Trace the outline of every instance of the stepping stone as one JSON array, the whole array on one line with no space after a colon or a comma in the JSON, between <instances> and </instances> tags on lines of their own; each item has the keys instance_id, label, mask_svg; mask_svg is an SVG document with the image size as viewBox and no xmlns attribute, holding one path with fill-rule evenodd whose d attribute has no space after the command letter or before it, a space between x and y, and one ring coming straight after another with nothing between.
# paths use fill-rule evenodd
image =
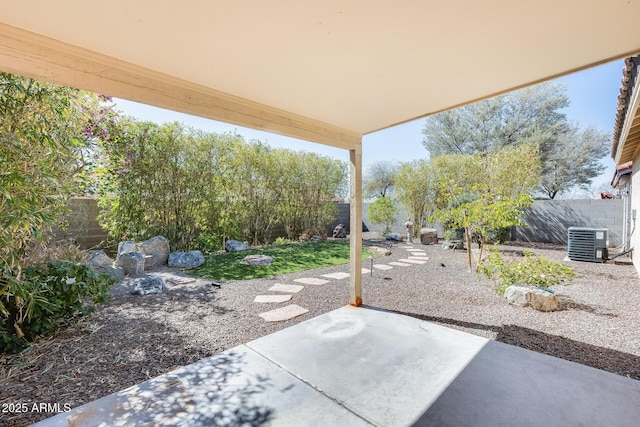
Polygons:
<instances>
[{"instance_id":1,"label":"stepping stone","mask_svg":"<svg viewBox=\"0 0 640 427\"><path fill-rule=\"evenodd\" d=\"M370 269L362 268L361 270L362 274L367 274L371 273L371 270Z\"/></svg>"},{"instance_id":2,"label":"stepping stone","mask_svg":"<svg viewBox=\"0 0 640 427\"><path fill-rule=\"evenodd\" d=\"M420 249L413 248L409 248L405 250L408 250L406 251L413 252L423 252L427 253L424 250Z\"/></svg>"},{"instance_id":3,"label":"stepping stone","mask_svg":"<svg viewBox=\"0 0 640 427\"><path fill-rule=\"evenodd\" d=\"M404 263L417 264L423 264L427 262L425 260L407 259L400 259L399 261Z\"/></svg>"},{"instance_id":4,"label":"stepping stone","mask_svg":"<svg viewBox=\"0 0 640 427\"><path fill-rule=\"evenodd\" d=\"M342 279L346 278L350 276L350 274L345 272L334 272L336 273L331 273L322 275L320 276L325 277L333 279Z\"/></svg>"},{"instance_id":5,"label":"stepping stone","mask_svg":"<svg viewBox=\"0 0 640 427\"><path fill-rule=\"evenodd\" d=\"M269 322L275 322L288 320L301 315L307 313L309 310L294 304L279 308L258 314L266 321Z\"/></svg>"},{"instance_id":6,"label":"stepping stone","mask_svg":"<svg viewBox=\"0 0 640 427\"><path fill-rule=\"evenodd\" d=\"M396 266L400 266L404 267L406 266L410 266L411 264L401 262L397 262L395 261L393 262L389 262L390 265Z\"/></svg>"},{"instance_id":7,"label":"stepping stone","mask_svg":"<svg viewBox=\"0 0 640 427\"><path fill-rule=\"evenodd\" d=\"M278 292L297 293L303 289L304 289L304 286L297 285L293 285L281 284L277 283L267 290L269 291Z\"/></svg>"},{"instance_id":8,"label":"stepping stone","mask_svg":"<svg viewBox=\"0 0 640 427\"><path fill-rule=\"evenodd\" d=\"M330 282L327 280L315 278L301 278L299 279L295 279L294 282L296 282L308 285L322 285Z\"/></svg>"},{"instance_id":9,"label":"stepping stone","mask_svg":"<svg viewBox=\"0 0 640 427\"><path fill-rule=\"evenodd\" d=\"M376 264L372 267L381 270L389 270L394 268L390 265L382 264Z\"/></svg>"},{"instance_id":10,"label":"stepping stone","mask_svg":"<svg viewBox=\"0 0 640 427\"><path fill-rule=\"evenodd\" d=\"M257 295L254 300L254 302L259 303L283 303L281 302L289 301L292 297L292 295Z\"/></svg>"},{"instance_id":11,"label":"stepping stone","mask_svg":"<svg viewBox=\"0 0 640 427\"><path fill-rule=\"evenodd\" d=\"M419 260L427 261L429 258L430 257L422 256L409 256L408 259Z\"/></svg>"}]
</instances>

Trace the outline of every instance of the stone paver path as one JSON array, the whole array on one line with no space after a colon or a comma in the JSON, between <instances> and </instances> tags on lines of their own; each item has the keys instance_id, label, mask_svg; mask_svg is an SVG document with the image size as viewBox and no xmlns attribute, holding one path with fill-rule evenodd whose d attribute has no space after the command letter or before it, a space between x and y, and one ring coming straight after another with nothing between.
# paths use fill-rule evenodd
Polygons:
<instances>
[{"instance_id":1,"label":"stone paver path","mask_svg":"<svg viewBox=\"0 0 640 427\"><path fill-rule=\"evenodd\" d=\"M310 311L295 304L291 304L286 306L262 313L259 314L265 321L272 322L288 320L306 313Z\"/></svg>"},{"instance_id":2,"label":"stone paver path","mask_svg":"<svg viewBox=\"0 0 640 427\"><path fill-rule=\"evenodd\" d=\"M405 249L409 256L405 259L401 259L384 264L376 264L372 265L373 269L384 271L393 269L393 266L404 267L408 267L415 264L417 265L426 263L428 259L424 250L413 247L409 245L404 244L393 247L396 249ZM304 289L305 286L276 283L267 291L287 293L290 295L275 294L271 295L256 295L254 302L261 303L279 303L290 301L294 294ZM259 314L264 320L269 322L284 321L299 316L310 311L293 303L285 306ZM345 272L335 272L319 275L323 278L310 278L312 277L294 279L293 281L305 285L311 285L315 286L329 283L329 279L341 280L349 277L351 273ZM371 273L371 270L363 267L361 271L363 275Z\"/></svg>"},{"instance_id":3,"label":"stone paver path","mask_svg":"<svg viewBox=\"0 0 640 427\"><path fill-rule=\"evenodd\" d=\"M304 286L296 285L281 284L277 283L267 290L269 291L278 292L297 293L303 289L304 289Z\"/></svg>"},{"instance_id":4,"label":"stone paver path","mask_svg":"<svg viewBox=\"0 0 640 427\"><path fill-rule=\"evenodd\" d=\"M254 302L259 303L280 303L288 301L292 298L292 295L257 295L254 300Z\"/></svg>"},{"instance_id":5,"label":"stone paver path","mask_svg":"<svg viewBox=\"0 0 640 427\"><path fill-rule=\"evenodd\" d=\"M320 279L316 278L300 278L298 279L294 279L294 282L300 283L308 285L322 285L330 282L329 281L329 280Z\"/></svg>"}]
</instances>

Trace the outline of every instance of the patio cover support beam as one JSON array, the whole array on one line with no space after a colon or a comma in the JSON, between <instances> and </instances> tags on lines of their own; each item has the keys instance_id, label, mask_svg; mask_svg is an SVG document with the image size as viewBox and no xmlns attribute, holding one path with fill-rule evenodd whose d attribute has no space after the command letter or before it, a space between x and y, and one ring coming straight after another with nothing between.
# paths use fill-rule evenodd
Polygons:
<instances>
[{"instance_id":1,"label":"patio cover support beam","mask_svg":"<svg viewBox=\"0 0 640 427\"><path fill-rule=\"evenodd\" d=\"M69 86L215 120L346 149L350 149L361 143L361 134L352 131L193 83L146 68L21 29L0 23L0 71L7 72Z\"/></svg>"},{"instance_id":2,"label":"patio cover support beam","mask_svg":"<svg viewBox=\"0 0 640 427\"><path fill-rule=\"evenodd\" d=\"M360 144L350 150L350 281L349 286L350 300L349 304L353 306L360 306L362 303L362 145Z\"/></svg>"}]
</instances>

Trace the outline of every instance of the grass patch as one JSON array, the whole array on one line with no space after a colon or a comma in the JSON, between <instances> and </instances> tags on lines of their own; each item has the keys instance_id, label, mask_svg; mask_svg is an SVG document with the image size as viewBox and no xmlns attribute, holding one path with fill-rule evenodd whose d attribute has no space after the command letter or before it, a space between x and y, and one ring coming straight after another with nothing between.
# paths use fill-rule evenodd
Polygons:
<instances>
[{"instance_id":1,"label":"grass patch","mask_svg":"<svg viewBox=\"0 0 640 427\"><path fill-rule=\"evenodd\" d=\"M240 280L260 278L328 266L345 264L349 262L349 244L344 242L326 241L312 242L277 245L243 251L213 255L207 257L204 264L199 267L188 270L189 274L203 279L218 280ZM255 254L262 254L271 256L275 259L270 266L251 266L240 263L243 258ZM363 260L371 255L365 246L362 250Z\"/></svg>"}]
</instances>

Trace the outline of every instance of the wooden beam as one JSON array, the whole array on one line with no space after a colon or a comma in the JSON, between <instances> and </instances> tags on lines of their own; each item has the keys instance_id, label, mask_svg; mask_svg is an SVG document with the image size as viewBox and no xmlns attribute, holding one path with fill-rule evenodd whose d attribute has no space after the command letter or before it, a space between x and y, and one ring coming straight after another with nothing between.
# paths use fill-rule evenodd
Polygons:
<instances>
[{"instance_id":1,"label":"wooden beam","mask_svg":"<svg viewBox=\"0 0 640 427\"><path fill-rule=\"evenodd\" d=\"M356 307L362 305L362 146L358 145L350 150L350 280L349 289L350 299L349 304Z\"/></svg>"},{"instance_id":2,"label":"wooden beam","mask_svg":"<svg viewBox=\"0 0 640 427\"><path fill-rule=\"evenodd\" d=\"M319 143L349 150L361 143L361 135L355 132L219 91L130 63L11 26L0 23L0 71L8 72L129 100L228 123Z\"/></svg>"}]
</instances>

